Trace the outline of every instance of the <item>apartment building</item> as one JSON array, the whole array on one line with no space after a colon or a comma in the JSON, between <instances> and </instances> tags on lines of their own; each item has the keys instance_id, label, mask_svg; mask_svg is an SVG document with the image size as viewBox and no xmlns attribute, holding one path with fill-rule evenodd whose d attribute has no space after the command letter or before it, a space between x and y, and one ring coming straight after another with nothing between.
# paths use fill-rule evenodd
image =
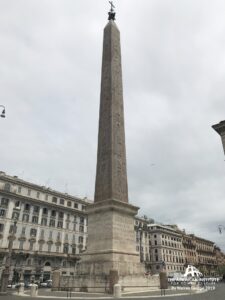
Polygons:
<instances>
[{"instance_id":1,"label":"apartment building","mask_svg":"<svg viewBox=\"0 0 225 300\"><path fill-rule=\"evenodd\" d=\"M167 225L155 223L152 219L136 217L135 221L136 243L136 248L140 253L140 260L145 263L146 271L155 274L165 269L168 274L179 273L183 273L187 265L191 264L199 268L202 273L209 276L217 274L219 267L223 265L224 259L224 255L219 248L215 246L214 242L198 237L193 234L187 234L185 230L181 230L175 225Z\"/></svg>"},{"instance_id":2,"label":"apartment building","mask_svg":"<svg viewBox=\"0 0 225 300\"><path fill-rule=\"evenodd\" d=\"M200 237L193 236L193 240L195 241L196 245L196 252L197 262L196 264L199 270L204 274L209 275L213 275L216 273L217 269L217 260L215 252L215 246L214 242L205 239Z\"/></svg>"},{"instance_id":3,"label":"apartment building","mask_svg":"<svg viewBox=\"0 0 225 300\"><path fill-rule=\"evenodd\" d=\"M136 240L136 249L140 251L140 258L142 262L145 262L146 272L149 272L153 274L159 273L160 271L165 270L169 273L184 272L184 254L182 242L182 234L178 231L177 227L153 223L149 220L140 218L136 218L135 222Z\"/></svg>"},{"instance_id":4,"label":"apartment building","mask_svg":"<svg viewBox=\"0 0 225 300\"><path fill-rule=\"evenodd\" d=\"M89 203L86 199L82 199L52 190L43 186L39 186L20 179L17 177L8 176L4 172L0 172L0 270L0 274L3 270L8 248L9 240L13 239L13 245L11 277L16 281L23 276L25 281L38 280L45 280L51 278L52 271L55 269L60 269L62 275L73 275L75 271L76 263L79 259L79 254L86 249L87 231L87 217L85 209ZM14 222L16 222L16 227L14 231Z\"/></svg>"}]
</instances>

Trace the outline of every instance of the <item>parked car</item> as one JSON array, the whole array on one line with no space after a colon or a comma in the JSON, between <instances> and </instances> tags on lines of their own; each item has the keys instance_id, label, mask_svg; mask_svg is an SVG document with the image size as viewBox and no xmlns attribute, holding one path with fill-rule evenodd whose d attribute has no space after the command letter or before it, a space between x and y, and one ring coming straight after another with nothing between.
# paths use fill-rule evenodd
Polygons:
<instances>
[{"instance_id":1,"label":"parked car","mask_svg":"<svg viewBox=\"0 0 225 300\"><path fill-rule=\"evenodd\" d=\"M45 288L49 287L48 288L52 287L52 280L47 280L45 281L40 283L39 286L42 287L47 287Z\"/></svg>"},{"instance_id":2,"label":"parked car","mask_svg":"<svg viewBox=\"0 0 225 300\"><path fill-rule=\"evenodd\" d=\"M13 288L11 289L19 288L20 287L20 283L12 283L14 284L9 284L8 283L7 288Z\"/></svg>"},{"instance_id":3,"label":"parked car","mask_svg":"<svg viewBox=\"0 0 225 300\"><path fill-rule=\"evenodd\" d=\"M41 282L39 286L42 287L47 287L47 282Z\"/></svg>"}]
</instances>

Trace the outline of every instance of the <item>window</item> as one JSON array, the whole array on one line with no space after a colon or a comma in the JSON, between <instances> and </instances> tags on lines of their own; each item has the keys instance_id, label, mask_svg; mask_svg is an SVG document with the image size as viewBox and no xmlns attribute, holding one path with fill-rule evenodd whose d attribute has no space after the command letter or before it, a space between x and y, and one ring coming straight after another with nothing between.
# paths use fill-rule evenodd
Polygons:
<instances>
[{"instance_id":1,"label":"window","mask_svg":"<svg viewBox=\"0 0 225 300\"><path fill-rule=\"evenodd\" d=\"M74 208L78 209L78 203L74 203Z\"/></svg>"},{"instance_id":2,"label":"window","mask_svg":"<svg viewBox=\"0 0 225 300\"><path fill-rule=\"evenodd\" d=\"M4 190L10 192L11 186L9 183L5 183Z\"/></svg>"},{"instance_id":3,"label":"window","mask_svg":"<svg viewBox=\"0 0 225 300\"><path fill-rule=\"evenodd\" d=\"M58 221L58 223L57 227L59 228L63 228L63 222L62 221Z\"/></svg>"},{"instance_id":4,"label":"window","mask_svg":"<svg viewBox=\"0 0 225 300\"><path fill-rule=\"evenodd\" d=\"M30 211L30 204L25 204L24 210L29 211Z\"/></svg>"},{"instance_id":5,"label":"window","mask_svg":"<svg viewBox=\"0 0 225 300\"><path fill-rule=\"evenodd\" d=\"M15 206L17 208L21 207L20 206L20 201L16 201Z\"/></svg>"},{"instance_id":6,"label":"window","mask_svg":"<svg viewBox=\"0 0 225 300\"><path fill-rule=\"evenodd\" d=\"M83 237L81 236L79 236L79 240L78 238L79 243L83 243Z\"/></svg>"},{"instance_id":7,"label":"window","mask_svg":"<svg viewBox=\"0 0 225 300\"><path fill-rule=\"evenodd\" d=\"M69 251L69 245L68 244L64 244L63 251L63 253L68 253Z\"/></svg>"},{"instance_id":8,"label":"window","mask_svg":"<svg viewBox=\"0 0 225 300\"><path fill-rule=\"evenodd\" d=\"M59 212L59 218L62 219L63 219L64 215L64 213L63 212Z\"/></svg>"},{"instance_id":9,"label":"window","mask_svg":"<svg viewBox=\"0 0 225 300\"><path fill-rule=\"evenodd\" d=\"M33 216L32 219L32 223L38 224L38 217L37 216Z\"/></svg>"},{"instance_id":10,"label":"window","mask_svg":"<svg viewBox=\"0 0 225 300\"><path fill-rule=\"evenodd\" d=\"M73 233L73 237L72 242L75 243L75 235Z\"/></svg>"},{"instance_id":11,"label":"window","mask_svg":"<svg viewBox=\"0 0 225 300\"><path fill-rule=\"evenodd\" d=\"M29 250L32 251L33 250L34 242L32 241L30 241Z\"/></svg>"},{"instance_id":12,"label":"window","mask_svg":"<svg viewBox=\"0 0 225 300\"><path fill-rule=\"evenodd\" d=\"M51 216L54 217L56 216L56 211L54 210L51 211Z\"/></svg>"},{"instance_id":13,"label":"window","mask_svg":"<svg viewBox=\"0 0 225 300\"><path fill-rule=\"evenodd\" d=\"M40 243L39 246L39 251L43 251L43 243Z\"/></svg>"},{"instance_id":14,"label":"window","mask_svg":"<svg viewBox=\"0 0 225 300\"><path fill-rule=\"evenodd\" d=\"M70 229L69 228L70 223L68 221L66 224L66 229Z\"/></svg>"},{"instance_id":15,"label":"window","mask_svg":"<svg viewBox=\"0 0 225 300\"><path fill-rule=\"evenodd\" d=\"M63 267L66 267L67 264L66 261L63 261ZM65 271L65 273L66 273L66 272Z\"/></svg>"},{"instance_id":16,"label":"window","mask_svg":"<svg viewBox=\"0 0 225 300\"><path fill-rule=\"evenodd\" d=\"M39 200L40 194L40 192L37 192L37 197Z\"/></svg>"},{"instance_id":17,"label":"window","mask_svg":"<svg viewBox=\"0 0 225 300\"><path fill-rule=\"evenodd\" d=\"M84 224L84 217L80 217L80 223L83 224Z\"/></svg>"},{"instance_id":18,"label":"window","mask_svg":"<svg viewBox=\"0 0 225 300\"><path fill-rule=\"evenodd\" d=\"M41 223L41 225L47 226L47 219L46 218L42 218Z\"/></svg>"},{"instance_id":19,"label":"window","mask_svg":"<svg viewBox=\"0 0 225 300\"><path fill-rule=\"evenodd\" d=\"M56 252L58 253L60 249L60 247L58 246L56 246Z\"/></svg>"},{"instance_id":20,"label":"window","mask_svg":"<svg viewBox=\"0 0 225 300\"><path fill-rule=\"evenodd\" d=\"M1 206L8 207L8 205L9 199L7 198L2 198L1 201Z\"/></svg>"},{"instance_id":21,"label":"window","mask_svg":"<svg viewBox=\"0 0 225 300\"><path fill-rule=\"evenodd\" d=\"M32 228L31 228L30 232L30 236L36 237L37 231L36 229Z\"/></svg>"},{"instance_id":22,"label":"window","mask_svg":"<svg viewBox=\"0 0 225 300\"><path fill-rule=\"evenodd\" d=\"M18 193L21 193L22 188L20 187L22 186L18 186Z\"/></svg>"},{"instance_id":23,"label":"window","mask_svg":"<svg viewBox=\"0 0 225 300\"><path fill-rule=\"evenodd\" d=\"M51 252L52 244L50 242L48 245L48 252Z\"/></svg>"},{"instance_id":24,"label":"window","mask_svg":"<svg viewBox=\"0 0 225 300\"><path fill-rule=\"evenodd\" d=\"M58 232L57 235L57 241L60 241L61 237L60 232Z\"/></svg>"},{"instance_id":25,"label":"window","mask_svg":"<svg viewBox=\"0 0 225 300\"><path fill-rule=\"evenodd\" d=\"M29 215L27 214L23 214L23 216L22 220L25 222L29 222Z\"/></svg>"},{"instance_id":26,"label":"window","mask_svg":"<svg viewBox=\"0 0 225 300\"><path fill-rule=\"evenodd\" d=\"M3 232L4 228L4 224L1 223L0 226L0 232Z\"/></svg>"},{"instance_id":27,"label":"window","mask_svg":"<svg viewBox=\"0 0 225 300\"><path fill-rule=\"evenodd\" d=\"M48 194L45 195L45 200L48 201Z\"/></svg>"},{"instance_id":28,"label":"window","mask_svg":"<svg viewBox=\"0 0 225 300\"><path fill-rule=\"evenodd\" d=\"M5 216L5 210L4 209L0 209L0 215L1 217Z\"/></svg>"},{"instance_id":29,"label":"window","mask_svg":"<svg viewBox=\"0 0 225 300\"><path fill-rule=\"evenodd\" d=\"M13 212L12 215L12 219L14 220L18 220L19 218L19 213L17 212Z\"/></svg>"},{"instance_id":30,"label":"window","mask_svg":"<svg viewBox=\"0 0 225 300\"><path fill-rule=\"evenodd\" d=\"M84 226L80 225L79 227L79 231L82 232L84 232Z\"/></svg>"},{"instance_id":31,"label":"window","mask_svg":"<svg viewBox=\"0 0 225 300\"><path fill-rule=\"evenodd\" d=\"M43 214L47 215L48 213L48 209L47 208L43 208Z\"/></svg>"},{"instance_id":32,"label":"window","mask_svg":"<svg viewBox=\"0 0 225 300\"><path fill-rule=\"evenodd\" d=\"M32 190L28 189L27 194L29 197L31 195L31 191Z\"/></svg>"},{"instance_id":33,"label":"window","mask_svg":"<svg viewBox=\"0 0 225 300\"><path fill-rule=\"evenodd\" d=\"M61 198L60 200L60 204L63 205L64 205L64 199Z\"/></svg>"},{"instance_id":34,"label":"window","mask_svg":"<svg viewBox=\"0 0 225 300\"><path fill-rule=\"evenodd\" d=\"M38 206L34 206L34 208L33 212L35 213L39 213L39 211L40 207Z\"/></svg>"},{"instance_id":35,"label":"window","mask_svg":"<svg viewBox=\"0 0 225 300\"><path fill-rule=\"evenodd\" d=\"M25 241L21 240L19 242L19 249L22 250L23 250L23 246L24 242Z\"/></svg>"},{"instance_id":36,"label":"window","mask_svg":"<svg viewBox=\"0 0 225 300\"><path fill-rule=\"evenodd\" d=\"M57 203L57 197L53 196L55 197L52 197L52 201L53 203Z\"/></svg>"},{"instance_id":37,"label":"window","mask_svg":"<svg viewBox=\"0 0 225 300\"><path fill-rule=\"evenodd\" d=\"M65 234L65 241L68 241L68 234Z\"/></svg>"},{"instance_id":38,"label":"window","mask_svg":"<svg viewBox=\"0 0 225 300\"><path fill-rule=\"evenodd\" d=\"M73 246L72 249L72 254L76 254L76 247Z\"/></svg>"},{"instance_id":39,"label":"window","mask_svg":"<svg viewBox=\"0 0 225 300\"><path fill-rule=\"evenodd\" d=\"M44 238L44 232L45 232L43 228L41 231L41 238Z\"/></svg>"},{"instance_id":40,"label":"window","mask_svg":"<svg viewBox=\"0 0 225 300\"><path fill-rule=\"evenodd\" d=\"M26 227L22 227L22 229L21 234L24 235L26 231Z\"/></svg>"},{"instance_id":41,"label":"window","mask_svg":"<svg viewBox=\"0 0 225 300\"><path fill-rule=\"evenodd\" d=\"M51 227L55 227L55 220L54 219L50 219L49 226Z\"/></svg>"},{"instance_id":42,"label":"window","mask_svg":"<svg viewBox=\"0 0 225 300\"><path fill-rule=\"evenodd\" d=\"M49 233L49 239L53 238L52 237L53 232L51 230Z\"/></svg>"},{"instance_id":43,"label":"window","mask_svg":"<svg viewBox=\"0 0 225 300\"><path fill-rule=\"evenodd\" d=\"M71 207L71 201L67 201L67 206L70 207Z\"/></svg>"},{"instance_id":44,"label":"window","mask_svg":"<svg viewBox=\"0 0 225 300\"><path fill-rule=\"evenodd\" d=\"M154 243L155 243L156 246L157 244L157 240L156 239Z\"/></svg>"},{"instance_id":45,"label":"window","mask_svg":"<svg viewBox=\"0 0 225 300\"><path fill-rule=\"evenodd\" d=\"M82 211L86 210L85 209L85 206L83 204L82 206Z\"/></svg>"}]
</instances>

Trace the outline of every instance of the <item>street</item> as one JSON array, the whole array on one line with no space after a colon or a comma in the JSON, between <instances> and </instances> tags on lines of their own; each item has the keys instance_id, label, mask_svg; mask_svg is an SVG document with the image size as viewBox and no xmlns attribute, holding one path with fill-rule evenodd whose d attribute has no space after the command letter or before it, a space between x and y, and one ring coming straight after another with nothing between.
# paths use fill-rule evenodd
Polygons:
<instances>
[{"instance_id":1,"label":"street","mask_svg":"<svg viewBox=\"0 0 225 300\"><path fill-rule=\"evenodd\" d=\"M205 293L191 295L171 296L166 296L159 297L149 296L148 293L144 293L125 295L121 298L136 300L140 300L141 298L146 299L150 299L155 300L160 298L164 298L170 300L174 299L185 300L224 300L225 298L225 284L219 284L216 289ZM56 293L48 293L48 295L54 298L44 297L43 293L39 293L43 295L42 296L41 298L32 298L28 296L24 297L19 296L11 294L10 294L6 296L0 296L0 299L9 300L15 300L24 299L29 300L40 299L45 300L53 299L57 299ZM83 294L83 298L81 295L74 294L72 299L86 299L90 298L94 299L116 299L112 297L100 295L99 298L95 295L87 294ZM68 299L65 295L65 298L61 298L62 297L60 294L58 299L64 300L62 299Z\"/></svg>"}]
</instances>

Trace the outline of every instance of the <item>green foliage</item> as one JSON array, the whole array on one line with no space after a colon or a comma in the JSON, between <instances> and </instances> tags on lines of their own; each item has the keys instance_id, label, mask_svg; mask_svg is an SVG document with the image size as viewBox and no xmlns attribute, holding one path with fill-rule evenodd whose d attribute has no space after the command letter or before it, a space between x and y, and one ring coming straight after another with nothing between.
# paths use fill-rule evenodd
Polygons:
<instances>
[{"instance_id":1,"label":"green foliage","mask_svg":"<svg viewBox=\"0 0 225 300\"><path fill-rule=\"evenodd\" d=\"M218 268L218 273L221 277L222 276L225 274L225 265L219 265Z\"/></svg>"}]
</instances>

